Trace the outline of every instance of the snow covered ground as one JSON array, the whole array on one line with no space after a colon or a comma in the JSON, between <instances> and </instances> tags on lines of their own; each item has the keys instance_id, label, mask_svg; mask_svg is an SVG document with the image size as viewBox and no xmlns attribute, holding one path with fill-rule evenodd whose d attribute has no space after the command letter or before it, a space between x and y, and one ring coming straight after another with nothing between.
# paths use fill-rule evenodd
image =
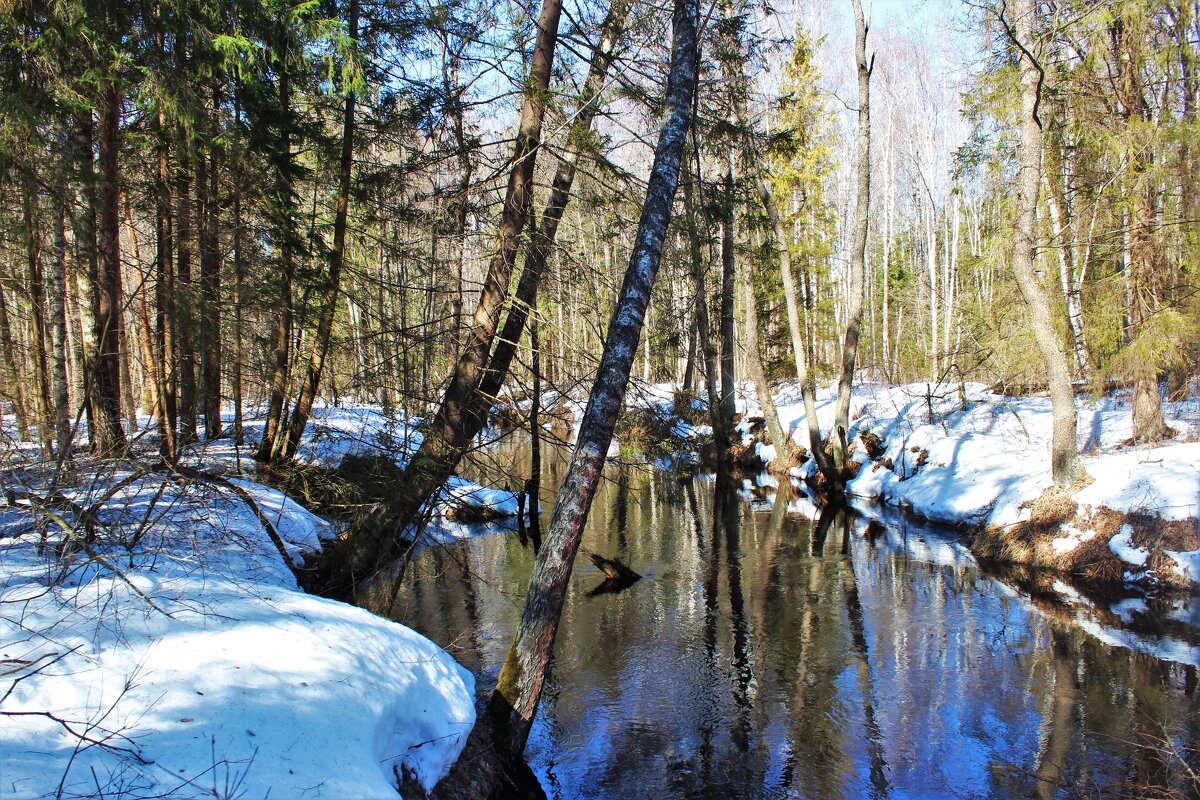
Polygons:
<instances>
[{"instance_id":1,"label":"snow covered ground","mask_svg":"<svg viewBox=\"0 0 1200 800\"><path fill-rule=\"evenodd\" d=\"M868 429L883 438L886 452L872 461L859 446L853 457L863 465L846 489L852 496L881 501L934 521L1005 529L1030 520L1035 502L1052 483L1050 466L1051 410L1048 398L1000 396L977 384L937 389L926 384L891 386L868 384L856 388L851 405L851 438ZM1195 394L1183 403L1164 403L1164 414L1177 437L1156 447L1126 447L1132 431L1128 396L1119 394L1094 400L1078 398L1080 449L1092 482L1072 495L1080 518L1086 520L1102 509L1166 520L1196 521L1200 514L1200 402ZM797 387L788 386L776 398L782 423L797 444L808 445L803 406ZM818 392L818 416L824 433L832 424L834 397L832 388ZM1200 581L1195 552L1176 553L1179 574L1195 583ZM1134 567L1146 566L1132 562L1118 545L1111 551ZM811 457L799 470L803 476L816 469ZM1090 531L1080 530L1074 538L1082 542ZM1071 538L1069 519L1062 532Z\"/></svg>"},{"instance_id":2,"label":"snow covered ground","mask_svg":"<svg viewBox=\"0 0 1200 800\"><path fill-rule=\"evenodd\" d=\"M388 458L402 468L421 445L422 438L417 426L419 420L404 421L376 405L354 403L331 406L318 403L314 408L297 452L297 460L302 463L336 468L347 455ZM457 538L469 535L473 529L452 522L452 510L465 506L488 509L499 516L512 517L518 514L518 498L516 492L482 486L459 476L454 476L447 482L436 508L434 533L443 538ZM210 448L198 444L196 456L199 461L209 463L217 457L227 464L231 457L227 444L223 439ZM251 442L261 437L262 423L256 422L246 425L247 437Z\"/></svg>"},{"instance_id":3,"label":"snow covered ground","mask_svg":"<svg viewBox=\"0 0 1200 800\"><path fill-rule=\"evenodd\" d=\"M400 780L430 788L450 769L474 722L474 678L438 646L407 628L349 605L302 593L263 521L270 525L293 562L338 530L272 488L235 475L235 467L252 468L248 453L224 441L197 445L184 462L228 474L228 484L121 465L98 469L44 506L45 487L18 487L28 473L10 472L8 505L0 509L0 797L394 797ZM411 452L417 444L412 430L370 407L319 409L300 450L304 461L336 465L346 453L389 455ZM516 513L515 495L455 479L438 509L465 502ZM94 507L96 538L79 551L87 526L76 523ZM465 535L477 527L439 523L443 535Z\"/></svg>"},{"instance_id":4,"label":"snow covered ground","mask_svg":"<svg viewBox=\"0 0 1200 800\"><path fill-rule=\"evenodd\" d=\"M859 444L852 456L861 469L846 491L859 501L878 501L940 523L1006 530L1031 520L1035 502L1051 484L1050 455L1052 416L1048 398L999 396L980 384L934 386L924 383L895 386L867 383L856 386L852 397L850 441L866 430L881 436L886 448L882 455L872 460ZM1095 400L1077 397L1079 445L1092 482L1074 493L1079 521L1088 522L1100 511L1167 521L1198 521L1200 513L1200 392L1192 391L1187 401L1163 404L1164 416L1177 435L1157 447L1126 447L1132 431L1128 394L1121 392ZM807 422L798 384L783 385L774 396L782 424L795 444L808 448ZM640 385L635 379L627 404L670 414L676 387L670 384ZM1182 579L1200 585L1200 550L1159 549L1168 559L1160 562ZM831 430L836 390L831 386L817 390L817 415L824 435ZM1138 560L1117 540L1111 552L1133 568L1130 579L1154 579L1147 563L1149 550ZM1074 529L1066 519L1056 548L1061 555L1095 535L1094 528ZM739 385L738 410L749 417L762 414L751 384ZM674 434L679 440L700 439L712 434L708 427L677 423ZM807 478L817 470L812 456L793 471L794 477ZM764 462L775 458L774 448L761 442L754 446ZM739 427L746 438L750 428L744 420Z\"/></svg>"}]
</instances>

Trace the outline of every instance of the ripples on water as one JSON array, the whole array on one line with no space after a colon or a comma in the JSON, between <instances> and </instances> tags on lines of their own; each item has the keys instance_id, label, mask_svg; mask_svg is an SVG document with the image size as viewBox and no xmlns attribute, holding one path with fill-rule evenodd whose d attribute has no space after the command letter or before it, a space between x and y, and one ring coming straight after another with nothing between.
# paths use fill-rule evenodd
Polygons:
<instances>
[{"instance_id":1,"label":"ripples on water","mask_svg":"<svg viewBox=\"0 0 1200 800\"><path fill-rule=\"evenodd\" d=\"M1194 665L1198 646L1194 599L1131 607L1132 632L1042 598L1036 581L1015 585L983 572L954 537L902 521L870 524L840 512L815 521L789 514L786 496L773 490L753 501L710 480L680 479L658 470L611 467L591 512L583 548L624 560L647 577L618 594L592 594L604 577L582 557L577 560L549 678L526 755L548 796L558 798L1150 797L1155 784L1197 796L1179 756L1198 744ZM516 624L533 562L533 550L510 531L425 550L393 594L390 614L449 648L487 686L493 684ZM547 520L563 461L548 458L542 502ZM1107 643L1123 638L1172 660ZM1090 634L1071 618L1092 619Z\"/></svg>"}]
</instances>

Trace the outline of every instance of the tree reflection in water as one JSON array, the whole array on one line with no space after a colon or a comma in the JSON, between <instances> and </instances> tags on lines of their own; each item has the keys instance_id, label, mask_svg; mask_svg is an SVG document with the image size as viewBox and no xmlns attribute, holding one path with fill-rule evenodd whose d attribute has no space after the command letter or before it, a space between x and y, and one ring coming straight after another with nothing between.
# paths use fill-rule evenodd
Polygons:
<instances>
[{"instance_id":1,"label":"tree reflection in water","mask_svg":"<svg viewBox=\"0 0 1200 800\"><path fill-rule=\"evenodd\" d=\"M663 797L734 798L945 796L1007 797L1142 796L1152 784L1186 794L1194 789L1179 758L1141 746L1155 737L1182 751L1195 744L1194 669L1105 644L1014 586L982 571L945 535L905 522L869 526L844 509L829 509L815 522L789 514L786 488L752 500L731 477L681 479L658 470L626 466L610 469L585 533L584 548L620 558L647 577L619 593L588 597L603 577L588 562L577 564L541 711L525 755L549 796L565 798ZM423 552L396 591L392 615L442 643L480 676L481 690L489 691L517 620L532 564L532 550L512 534L495 534ZM1163 607L1171 634L1200 645L1187 608ZM551 449L543 460L543 510L553 503L556 454Z\"/></svg>"}]
</instances>

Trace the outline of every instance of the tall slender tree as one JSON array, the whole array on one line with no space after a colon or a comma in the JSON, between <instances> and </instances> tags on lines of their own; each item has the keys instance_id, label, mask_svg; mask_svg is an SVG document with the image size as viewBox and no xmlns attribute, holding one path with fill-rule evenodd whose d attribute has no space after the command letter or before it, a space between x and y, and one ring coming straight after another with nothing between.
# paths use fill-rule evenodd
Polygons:
<instances>
[{"instance_id":1,"label":"tall slender tree","mask_svg":"<svg viewBox=\"0 0 1200 800\"><path fill-rule=\"evenodd\" d=\"M855 23L855 56L858 90L857 122L858 132L855 160L856 194L849 257L849 282L844 317L840 375L832 432L833 470L839 483L851 477L847 446L847 431L849 427L849 409L857 362L863 312L866 278L865 264L870 212L871 129L870 106L870 80L873 60L867 61L867 25L860 0L852 0Z\"/></svg>"},{"instance_id":2,"label":"tall slender tree","mask_svg":"<svg viewBox=\"0 0 1200 800\"><path fill-rule=\"evenodd\" d=\"M540 17L496 243L469 333L435 416L423 432L423 441L392 489L392 499L381 504L336 547L325 549L317 569L318 581L327 591L336 594L352 591L357 582L367 578L398 554L404 532L415 519L420 508L433 497L453 471L474 434L469 431L470 407L482 381L508 292L519 241L532 203L535 159L539 148L561 12L561 0L544 0Z\"/></svg>"},{"instance_id":3,"label":"tall slender tree","mask_svg":"<svg viewBox=\"0 0 1200 800\"><path fill-rule=\"evenodd\" d=\"M671 64L667 90L667 116L658 142L639 225L619 299L608 329L606 342L572 458L537 558L518 629L489 705L489 716L504 734L502 739L515 757L523 751L539 701L573 564L620 410L660 262L692 116L698 69L698 7L694 0L674 0Z\"/></svg>"},{"instance_id":4,"label":"tall slender tree","mask_svg":"<svg viewBox=\"0 0 1200 800\"><path fill-rule=\"evenodd\" d=\"M1059 486L1071 486L1087 474L1078 455L1076 436L1076 412L1068 362L1057 333L1045 289L1035 273L1036 247L1036 210L1041 179L1042 128L1038 112L1043 71L1035 57L1037 21L1035 3L1031 0L1015 0L1001 16L1019 61L1020 115L1020 136L1017 155L1016 198L1017 217L1012 252L1014 276L1029 311L1034 334L1048 373L1053 414L1051 457L1053 479Z\"/></svg>"}]
</instances>

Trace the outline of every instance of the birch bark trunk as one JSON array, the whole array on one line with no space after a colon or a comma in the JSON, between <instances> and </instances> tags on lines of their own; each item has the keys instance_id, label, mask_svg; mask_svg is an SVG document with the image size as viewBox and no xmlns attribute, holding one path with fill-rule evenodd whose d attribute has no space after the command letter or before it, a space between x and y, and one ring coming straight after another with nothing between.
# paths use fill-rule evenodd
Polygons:
<instances>
[{"instance_id":1,"label":"birch bark trunk","mask_svg":"<svg viewBox=\"0 0 1200 800\"><path fill-rule=\"evenodd\" d=\"M768 216L779 254L788 326L797 375L797 380L801 387L811 451L821 471L827 474L832 471L832 463L825 453L816 410L815 379L809 368L809 362L802 332L802 323L792 267L790 241L786 234L767 179L762 177L758 182L758 192Z\"/></svg>"},{"instance_id":2,"label":"birch bark trunk","mask_svg":"<svg viewBox=\"0 0 1200 800\"><path fill-rule=\"evenodd\" d=\"M672 58L667 91L668 116L659 139L634 246L617 307L610 322L604 350L565 481L559 491L553 514L537 557L521 620L488 709L510 753L517 757L523 750L537 707L575 557L620 410L657 272L679 177L685 142L692 122L692 108L698 72L697 29L698 7L693 0L674 0Z\"/></svg>"},{"instance_id":3,"label":"birch bark trunk","mask_svg":"<svg viewBox=\"0 0 1200 800\"><path fill-rule=\"evenodd\" d=\"M871 65L868 61L866 51L867 27L860 0L852 0L856 28L855 55L858 84L858 136L856 158L856 199L850 251L849 278L849 293L844 323L841 372L835 409L834 427L832 433L834 474L826 475L836 485L843 485L851 475L849 471L847 433L849 426L849 409L855 371L863 308L865 277L865 257L867 241L870 198L870 100L869 96Z\"/></svg>"}]
</instances>

